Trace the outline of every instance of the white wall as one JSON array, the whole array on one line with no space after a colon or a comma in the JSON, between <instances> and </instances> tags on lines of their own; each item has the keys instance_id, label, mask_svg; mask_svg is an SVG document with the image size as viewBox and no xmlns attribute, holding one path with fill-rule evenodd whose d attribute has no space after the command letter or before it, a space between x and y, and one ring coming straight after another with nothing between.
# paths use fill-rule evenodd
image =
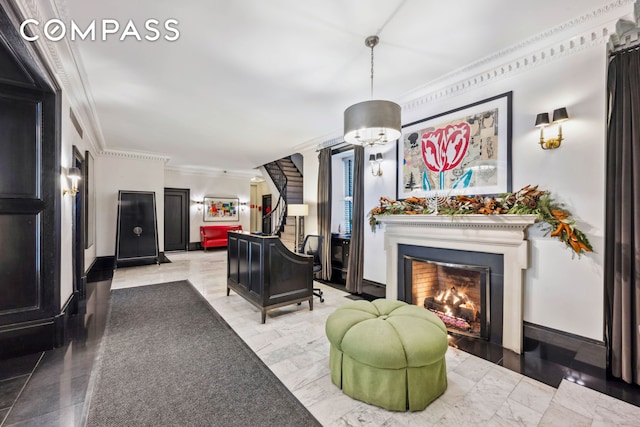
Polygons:
<instances>
[{"instance_id":1,"label":"white wall","mask_svg":"<svg viewBox=\"0 0 640 427\"><path fill-rule=\"evenodd\" d=\"M407 123L509 91L513 91L512 177L514 191L529 184L551 191L554 197L574 213L579 222L579 227L588 233L596 252L578 259L557 239L546 237L538 229L530 230L531 267L526 272L524 298L524 319L529 322L599 340L603 340L603 252L604 214L605 84L606 55L604 46L598 45L593 47L470 91L464 94L439 101L403 115L403 122ZM533 125L537 113L552 110L566 105L571 118L563 128L565 139L560 150L542 151L537 143L539 133ZM386 271L381 266L378 255L383 248L382 233L373 234L368 229L365 234L365 278L384 283ZM395 179L382 181L368 174L365 181L369 209L376 205L371 203L373 197L385 195L392 197L395 193Z\"/></svg>"},{"instance_id":2,"label":"white wall","mask_svg":"<svg viewBox=\"0 0 640 427\"><path fill-rule=\"evenodd\" d=\"M300 152L303 157L303 168L304 172L303 179L303 203L308 204L309 206L309 214L305 219L305 234L318 234L317 200L318 170L318 154L315 147L312 147Z\"/></svg>"},{"instance_id":3,"label":"white wall","mask_svg":"<svg viewBox=\"0 0 640 427\"><path fill-rule=\"evenodd\" d=\"M524 321L598 340L603 340L603 266L605 139L605 117L606 51L604 43L586 43L563 56L557 54L562 51L557 44L554 51L557 57L541 61L539 55L535 65L528 59L527 66L502 78L494 78L490 83L474 84L455 95L444 94L429 102L407 102L403 110L402 123L408 123L513 90L512 187L514 191L529 184L551 191L553 196L574 214L580 228L587 233L596 252L578 258L556 238L546 237L538 225L529 229L530 267L525 274L524 305ZM382 177L373 177L368 168L365 172L365 214L377 205L380 197L396 198L396 145L389 145L367 149L366 154L383 152ZM538 144L539 132L534 126L536 114L567 106L571 119L562 126L565 140L559 150L543 151ZM386 276L383 229L373 232L365 225L364 250L364 278L384 284ZM308 177L317 175L317 157L305 156L305 202L314 206L316 183L307 182ZM598 27L594 32L598 36L605 33ZM416 91L413 99L425 95ZM615 20L605 24L611 27Z\"/></svg>"},{"instance_id":4,"label":"white wall","mask_svg":"<svg viewBox=\"0 0 640 427\"><path fill-rule=\"evenodd\" d=\"M164 187L190 189L191 204L190 209L190 242L200 242L199 228L203 225L241 225L244 230L250 230L250 183L251 176L244 176L221 173L217 175L206 175L167 169L164 175ZM203 211L197 209L203 205L197 205L194 201L202 201L205 196L212 196L238 198L240 203L244 202L248 204L239 210L239 221L225 222L203 222Z\"/></svg>"},{"instance_id":5,"label":"white wall","mask_svg":"<svg viewBox=\"0 0 640 427\"><path fill-rule=\"evenodd\" d=\"M125 157L114 154L102 154L95 159L96 178L96 206L97 216L96 229L97 257L115 256L117 220L118 196L119 190L155 192L157 216L159 250L164 251L164 161L132 156Z\"/></svg>"},{"instance_id":6,"label":"white wall","mask_svg":"<svg viewBox=\"0 0 640 427\"><path fill-rule=\"evenodd\" d=\"M61 308L73 292L73 207L74 201L71 196L60 194L61 200L61 245L60 249L61 257L60 296ZM89 141L90 136L85 133L82 139L71 122L69 112L70 104L68 96L63 91L61 107L61 168L61 189L71 188L71 182L65 175L65 170L73 165L73 147L76 146L84 159L86 150L91 151L94 159L96 156ZM84 251L84 259L85 271L88 271L96 257L96 243Z\"/></svg>"}]
</instances>

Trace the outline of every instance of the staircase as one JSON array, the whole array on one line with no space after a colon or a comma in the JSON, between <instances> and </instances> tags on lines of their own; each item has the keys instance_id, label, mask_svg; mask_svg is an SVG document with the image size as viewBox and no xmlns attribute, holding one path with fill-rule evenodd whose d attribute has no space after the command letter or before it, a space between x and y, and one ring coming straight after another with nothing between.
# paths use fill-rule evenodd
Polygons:
<instances>
[{"instance_id":1,"label":"staircase","mask_svg":"<svg viewBox=\"0 0 640 427\"><path fill-rule=\"evenodd\" d=\"M294 250L295 242L295 217L286 217L286 206L289 204L301 204L303 201L303 176L288 156L265 165L263 165L280 193L280 198L271 212L273 229L271 235L279 235L284 244L291 250Z\"/></svg>"}]
</instances>

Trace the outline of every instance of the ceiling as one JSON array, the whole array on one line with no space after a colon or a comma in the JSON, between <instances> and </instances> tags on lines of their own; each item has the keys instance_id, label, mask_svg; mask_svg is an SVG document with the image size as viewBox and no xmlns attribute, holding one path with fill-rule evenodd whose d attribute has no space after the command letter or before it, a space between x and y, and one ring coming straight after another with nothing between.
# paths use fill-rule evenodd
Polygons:
<instances>
[{"instance_id":1,"label":"ceiling","mask_svg":"<svg viewBox=\"0 0 640 427\"><path fill-rule=\"evenodd\" d=\"M104 41L77 40L71 44L85 71L85 86L93 96L105 148L169 155L169 167L245 171L294 152L296 146L335 137L341 133L344 108L370 98L370 51L364 44L365 37L377 33L382 41L375 49L374 98L398 100L407 93L461 67L602 6L604 0L539 0L527 2L508 0L315 0L190 0L183 2L164 0L56 0L82 29L92 20L117 19L123 26L132 18L142 37L148 33L143 26L148 18L178 20L179 40L138 41L132 36L121 42L117 34Z\"/></svg>"}]
</instances>

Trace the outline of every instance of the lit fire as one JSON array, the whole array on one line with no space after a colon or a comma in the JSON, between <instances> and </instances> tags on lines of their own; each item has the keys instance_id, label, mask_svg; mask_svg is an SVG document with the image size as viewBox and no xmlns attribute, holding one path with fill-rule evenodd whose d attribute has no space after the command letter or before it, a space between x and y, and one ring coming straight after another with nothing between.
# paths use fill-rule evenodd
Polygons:
<instances>
[{"instance_id":1,"label":"lit fire","mask_svg":"<svg viewBox=\"0 0 640 427\"><path fill-rule=\"evenodd\" d=\"M433 297L425 299L425 308L427 308L435 314L448 326L456 328L460 330L470 330L471 326L470 322L475 320L477 312L476 306L464 292L458 291L454 286L446 290L443 290Z\"/></svg>"},{"instance_id":2,"label":"lit fire","mask_svg":"<svg viewBox=\"0 0 640 427\"><path fill-rule=\"evenodd\" d=\"M452 305L458 307L466 308L471 310L476 311L475 304L464 293L457 291L455 287L451 287L445 291L441 291L433 298L440 303L444 304L447 310L447 314L451 315L451 310L448 305Z\"/></svg>"}]
</instances>

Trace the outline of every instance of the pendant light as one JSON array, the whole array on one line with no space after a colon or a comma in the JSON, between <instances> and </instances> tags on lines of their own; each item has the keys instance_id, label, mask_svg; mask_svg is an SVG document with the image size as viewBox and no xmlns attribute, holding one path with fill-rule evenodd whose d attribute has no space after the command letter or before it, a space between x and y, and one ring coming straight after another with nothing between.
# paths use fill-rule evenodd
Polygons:
<instances>
[{"instance_id":1,"label":"pendant light","mask_svg":"<svg viewBox=\"0 0 640 427\"><path fill-rule=\"evenodd\" d=\"M391 101L373 100L357 103L347 108L344 113L344 138L345 142L356 145L371 145L383 144L398 139L401 134L401 109L399 105ZM373 98L374 56L373 49L379 42L379 36L368 36L365 41L365 45L371 49L371 98Z\"/></svg>"}]
</instances>

